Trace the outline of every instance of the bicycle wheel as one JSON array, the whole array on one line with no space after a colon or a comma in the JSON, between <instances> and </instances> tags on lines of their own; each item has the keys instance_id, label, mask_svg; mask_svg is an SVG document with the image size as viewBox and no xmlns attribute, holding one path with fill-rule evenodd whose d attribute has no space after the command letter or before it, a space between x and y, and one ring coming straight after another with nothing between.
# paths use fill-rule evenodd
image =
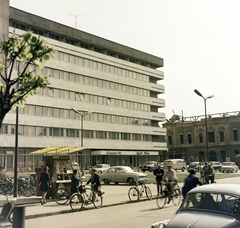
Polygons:
<instances>
[{"instance_id":1,"label":"bicycle wheel","mask_svg":"<svg viewBox=\"0 0 240 228\"><path fill-rule=\"evenodd\" d=\"M74 193L70 198L69 200L70 204L70 206L73 212L80 211L82 209L84 201L82 196L80 196L82 195L78 193Z\"/></svg>"},{"instance_id":2,"label":"bicycle wheel","mask_svg":"<svg viewBox=\"0 0 240 228\"><path fill-rule=\"evenodd\" d=\"M157 205L159 209L162 209L166 203L166 196L162 195L159 195L156 200Z\"/></svg>"},{"instance_id":3,"label":"bicycle wheel","mask_svg":"<svg viewBox=\"0 0 240 228\"><path fill-rule=\"evenodd\" d=\"M97 208L101 208L102 206L103 199L102 196L97 193L94 192L92 198L92 202L96 209Z\"/></svg>"},{"instance_id":4,"label":"bicycle wheel","mask_svg":"<svg viewBox=\"0 0 240 228\"><path fill-rule=\"evenodd\" d=\"M175 206L179 205L181 201L181 194L179 189L174 189L174 192L172 197L172 201Z\"/></svg>"},{"instance_id":5,"label":"bicycle wheel","mask_svg":"<svg viewBox=\"0 0 240 228\"><path fill-rule=\"evenodd\" d=\"M145 191L146 197L150 200L152 200L152 194L151 189L147 186L145 186Z\"/></svg>"},{"instance_id":6,"label":"bicycle wheel","mask_svg":"<svg viewBox=\"0 0 240 228\"><path fill-rule=\"evenodd\" d=\"M55 190L54 194L54 198L55 202L59 204L60 205L66 204L68 201L71 195L68 189L64 188L59 188Z\"/></svg>"},{"instance_id":7,"label":"bicycle wheel","mask_svg":"<svg viewBox=\"0 0 240 228\"><path fill-rule=\"evenodd\" d=\"M137 188L135 187L131 187L128 192L128 196L130 201L133 202L139 201L139 192Z\"/></svg>"}]
</instances>

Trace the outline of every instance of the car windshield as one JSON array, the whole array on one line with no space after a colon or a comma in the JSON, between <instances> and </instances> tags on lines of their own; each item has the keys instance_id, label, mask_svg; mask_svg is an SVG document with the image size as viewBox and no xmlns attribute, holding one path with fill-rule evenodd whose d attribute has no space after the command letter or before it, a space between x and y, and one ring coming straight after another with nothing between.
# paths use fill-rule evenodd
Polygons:
<instances>
[{"instance_id":1,"label":"car windshield","mask_svg":"<svg viewBox=\"0 0 240 228\"><path fill-rule=\"evenodd\" d=\"M128 167L125 167L125 171L128 172L134 172L132 168Z\"/></svg>"},{"instance_id":2,"label":"car windshield","mask_svg":"<svg viewBox=\"0 0 240 228\"><path fill-rule=\"evenodd\" d=\"M196 162L192 162L192 164L191 162L189 166L195 166L199 164Z\"/></svg>"},{"instance_id":3,"label":"car windshield","mask_svg":"<svg viewBox=\"0 0 240 228\"><path fill-rule=\"evenodd\" d=\"M223 166L227 166L236 165L234 163L230 162L223 162L222 164Z\"/></svg>"},{"instance_id":4,"label":"car windshield","mask_svg":"<svg viewBox=\"0 0 240 228\"><path fill-rule=\"evenodd\" d=\"M103 165L97 165L96 169L97 168L103 168Z\"/></svg>"},{"instance_id":5,"label":"car windshield","mask_svg":"<svg viewBox=\"0 0 240 228\"><path fill-rule=\"evenodd\" d=\"M224 194L202 193L191 193L186 196L186 197L179 210L180 211L190 210L194 211L196 210L211 211L221 213L225 213L235 215L239 213L240 205L240 197L231 195Z\"/></svg>"}]
</instances>

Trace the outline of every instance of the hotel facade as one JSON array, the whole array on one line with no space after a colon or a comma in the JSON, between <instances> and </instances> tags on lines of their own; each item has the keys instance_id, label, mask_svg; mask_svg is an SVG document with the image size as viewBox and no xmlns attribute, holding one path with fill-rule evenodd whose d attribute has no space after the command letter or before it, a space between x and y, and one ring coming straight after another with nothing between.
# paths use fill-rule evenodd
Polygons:
<instances>
[{"instance_id":1,"label":"hotel facade","mask_svg":"<svg viewBox=\"0 0 240 228\"><path fill-rule=\"evenodd\" d=\"M20 35L30 31L43 37L56 51L55 56L47 63L42 71L50 75L49 80L50 85L46 89L41 89L33 96L29 96L24 108L19 108L18 141L19 154L18 167L28 168L34 168L39 160L42 160L42 155L32 155L31 152L52 146L83 147L85 149L71 154L72 160L85 165L95 165L99 163L108 163L112 165L128 165L137 166L147 160L163 160L166 155L167 147L165 140L166 132L165 128L159 127L159 122L165 122L165 114L159 110L165 106L165 101L160 97L165 91L163 84L164 74L159 68L163 66L163 59L73 28L58 23L9 6L9 0L4 0L0 12L0 31L1 39L14 33ZM12 168L14 163L16 111L12 109L5 117L0 133L0 167ZM79 113L74 112L73 109L77 110Z\"/></svg>"}]
</instances>

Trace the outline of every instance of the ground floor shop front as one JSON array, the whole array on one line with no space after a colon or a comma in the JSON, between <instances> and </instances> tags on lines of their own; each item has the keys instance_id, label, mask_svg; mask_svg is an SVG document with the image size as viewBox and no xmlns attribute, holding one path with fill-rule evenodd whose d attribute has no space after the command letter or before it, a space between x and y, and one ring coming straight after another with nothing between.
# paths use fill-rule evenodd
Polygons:
<instances>
[{"instance_id":1,"label":"ground floor shop front","mask_svg":"<svg viewBox=\"0 0 240 228\"><path fill-rule=\"evenodd\" d=\"M161 161L165 160L168 156L168 151L124 151L104 150L100 150L82 149L84 150L74 152L69 154L72 161L84 166L84 169L87 169L100 163L109 164L110 166L119 165L124 165L129 166L138 167L142 164L147 161ZM35 171L34 170L40 160L41 162L46 154L37 154L31 153L40 149L36 148L18 148L18 168L20 173L23 170ZM9 171L12 171L14 167L15 153L15 148L0 148L0 167L5 169Z\"/></svg>"}]
</instances>

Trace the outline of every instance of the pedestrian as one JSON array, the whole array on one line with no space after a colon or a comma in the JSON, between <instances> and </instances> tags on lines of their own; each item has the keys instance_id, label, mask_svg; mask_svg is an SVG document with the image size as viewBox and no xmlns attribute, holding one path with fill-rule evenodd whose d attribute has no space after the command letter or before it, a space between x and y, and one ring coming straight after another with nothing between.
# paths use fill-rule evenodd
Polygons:
<instances>
[{"instance_id":1,"label":"pedestrian","mask_svg":"<svg viewBox=\"0 0 240 228\"><path fill-rule=\"evenodd\" d=\"M39 202L43 205L44 204L46 204L46 197L48 190L51 186L50 178L50 174L48 172L49 168L50 167L46 166L43 168L43 172L41 174L39 182L40 189L42 192L42 200Z\"/></svg>"},{"instance_id":2,"label":"pedestrian","mask_svg":"<svg viewBox=\"0 0 240 228\"><path fill-rule=\"evenodd\" d=\"M76 191L77 193L77 188L79 185L80 180L77 174L77 171L79 170L75 169L74 168L73 173L71 177L71 194L75 193Z\"/></svg>"},{"instance_id":3,"label":"pedestrian","mask_svg":"<svg viewBox=\"0 0 240 228\"><path fill-rule=\"evenodd\" d=\"M160 194L160 190L162 185L162 181L164 173L164 171L159 164L158 167L155 171L154 169L154 174L156 177L157 193L158 196Z\"/></svg>"},{"instance_id":4,"label":"pedestrian","mask_svg":"<svg viewBox=\"0 0 240 228\"><path fill-rule=\"evenodd\" d=\"M188 192L192 189L196 187L198 185L203 185L202 183L196 175L195 177L195 170L191 169L189 171L190 174L186 177L184 181L184 185L182 189L182 194L184 198Z\"/></svg>"},{"instance_id":5,"label":"pedestrian","mask_svg":"<svg viewBox=\"0 0 240 228\"><path fill-rule=\"evenodd\" d=\"M91 188L93 191L98 193L99 194L104 194L104 192L102 192L100 188L101 188L100 178L98 174L97 174L95 169L93 169L95 168L91 169L90 174L91 172L91 178L87 181L86 185L89 185L87 184L91 183Z\"/></svg>"}]
</instances>

